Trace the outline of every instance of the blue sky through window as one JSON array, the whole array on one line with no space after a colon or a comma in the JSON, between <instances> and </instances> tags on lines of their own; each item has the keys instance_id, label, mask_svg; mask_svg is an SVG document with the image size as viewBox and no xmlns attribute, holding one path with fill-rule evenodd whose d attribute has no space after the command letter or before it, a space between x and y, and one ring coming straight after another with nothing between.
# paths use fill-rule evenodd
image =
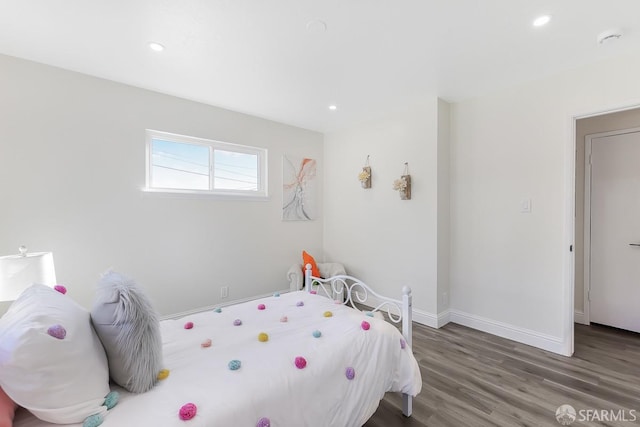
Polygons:
<instances>
[{"instance_id":1,"label":"blue sky through window","mask_svg":"<svg viewBox=\"0 0 640 427\"><path fill-rule=\"evenodd\" d=\"M214 150L214 187L217 189L222 189L252 191L257 191L257 178L258 156L254 154L250 154L220 150Z\"/></svg>"},{"instance_id":2,"label":"blue sky through window","mask_svg":"<svg viewBox=\"0 0 640 427\"><path fill-rule=\"evenodd\" d=\"M151 142L151 186L155 188L185 189L196 190L227 190L258 191L258 155L233 151L214 149L213 182L213 188L211 188L210 165L210 147L206 145L183 143L153 138Z\"/></svg>"},{"instance_id":3,"label":"blue sky through window","mask_svg":"<svg viewBox=\"0 0 640 427\"><path fill-rule=\"evenodd\" d=\"M158 188L188 189L209 190L210 183L209 174L209 147L201 145L189 144L153 139L152 144L152 186Z\"/></svg>"}]
</instances>

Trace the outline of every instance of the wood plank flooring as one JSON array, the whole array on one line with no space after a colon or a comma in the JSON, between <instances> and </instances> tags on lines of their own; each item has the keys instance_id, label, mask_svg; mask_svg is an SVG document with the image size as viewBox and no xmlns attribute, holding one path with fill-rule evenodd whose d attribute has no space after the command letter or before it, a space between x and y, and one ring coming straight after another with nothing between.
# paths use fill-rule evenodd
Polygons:
<instances>
[{"instance_id":1,"label":"wood plank flooring","mask_svg":"<svg viewBox=\"0 0 640 427\"><path fill-rule=\"evenodd\" d=\"M597 325L575 325L575 355L569 358L458 325L449 324L440 329L433 329L414 323L413 350L420 367L423 380L422 392L414 401L413 417L407 418L401 414L401 397L395 393L388 393L371 419L366 423L364 427L423 426L443 427L518 426L560 426L555 417L556 408L564 404L572 405L579 414L571 426L623 426L640 425L640 334ZM606 414L584 420L586 410L605 410Z\"/></svg>"}]
</instances>

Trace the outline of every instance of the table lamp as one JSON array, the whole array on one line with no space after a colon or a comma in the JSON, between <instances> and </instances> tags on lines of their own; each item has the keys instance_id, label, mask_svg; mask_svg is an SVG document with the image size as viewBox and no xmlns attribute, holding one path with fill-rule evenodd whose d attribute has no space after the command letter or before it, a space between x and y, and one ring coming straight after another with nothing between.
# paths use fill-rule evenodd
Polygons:
<instances>
[{"instance_id":1,"label":"table lamp","mask_svg":"<svg viewBox=\"0 0 640 427\"><path fill-rule=\"evenodd\" d=\"M52 287L56 286L56 280L53 256L51 252L47 252L27 253L27 248L24 246L20 246L18 255L0 256L0 301L13 301L20 295L22 291L35 283L46 285Z\"/></svg>"}]
</instances>

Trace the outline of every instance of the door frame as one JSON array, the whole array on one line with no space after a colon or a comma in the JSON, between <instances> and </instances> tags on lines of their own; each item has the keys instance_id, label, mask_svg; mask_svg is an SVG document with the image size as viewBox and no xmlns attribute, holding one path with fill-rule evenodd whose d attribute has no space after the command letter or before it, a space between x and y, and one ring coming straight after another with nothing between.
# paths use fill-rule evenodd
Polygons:
<instances>
[{"instance_id":1,"label":"door frame","mask_svg":"<svg viewBox=\"0 0 640 427\"><path fill-rule=\"evenodd\" d=\"M584 266L583 286L584 284L583 303L584 323L590 325L590 301L589 294L591 286L590 279L591 267L590 263L591 259L591 166L592 140L598 138L621 135L640 132L640 126L634 128L622 129L586 135L585 137L584 180L584 204L583 208L584 222L584 242L583 244Z\"/></svg>"},{"instance_id":2,"label":"door frame","mask_svg":"<svg viewBox=\"0 0 640 427\"><path fill-rule=\"evenodd\" d=\"M640 98L622 104L603 106L596 109L577 111L568 114L567 120L565 154L565 167L564 186L565 190L564 229L564 242L570 250L564 251L563 264L563 285L562 297L565 303L564 313L562 317L563 327L563 337L562 342L563 348L562 355L571 356L574 350L575 292L575 269L576 259L574 250L575 240L575 215L576 208L575 204L576 186L576 154L577 120L640 108Z\"/></svg>"}]
</instances>

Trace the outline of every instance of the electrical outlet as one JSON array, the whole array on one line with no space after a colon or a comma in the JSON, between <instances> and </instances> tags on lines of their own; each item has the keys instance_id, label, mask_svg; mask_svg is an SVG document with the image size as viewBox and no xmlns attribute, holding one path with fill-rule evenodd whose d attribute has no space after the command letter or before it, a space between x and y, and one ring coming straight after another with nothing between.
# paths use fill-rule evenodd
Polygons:
<instances>
[{"instance_id":1,"label":"electrical outlet","mask_svg":"<svg viewBox=\"0 0 640 427\"><path fill-rule=\"evenodd\" d=\"M224 286L220 288L220 297L223 299L228 297L229 292L229 288L228 286Z\"/></svg>"}]
</instances>

